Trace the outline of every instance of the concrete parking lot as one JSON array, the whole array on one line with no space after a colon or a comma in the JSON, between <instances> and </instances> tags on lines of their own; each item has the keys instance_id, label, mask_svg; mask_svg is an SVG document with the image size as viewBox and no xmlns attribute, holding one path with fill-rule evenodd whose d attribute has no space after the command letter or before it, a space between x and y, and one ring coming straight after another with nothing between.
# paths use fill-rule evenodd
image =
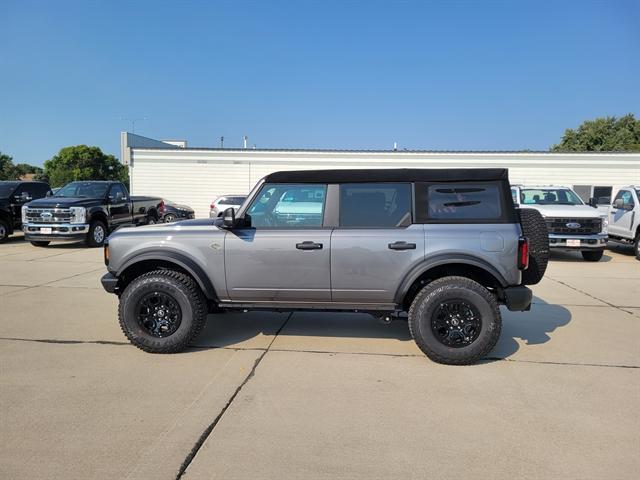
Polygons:
<instances>
[{"instance_id":1,"label":"concrete parking lot","mask_svg":"<svg viewBox=\"0 0 640 480\"><path fill-rule=\"evenodd\" d=\"M196 347L183 354L165 356L145 354L127 343L117 324L117 298L104 292L98 281L104 270L101 251L67 243L37 249L18 237L0 247L0 478L156 479L351 478L631 479L639 478L640 464L640 266L630 249L614 248L598 263L586 263L577 254L554 254L545 280L534 288L535 304L530 313L503 312L504 328L498 347L480 365L460 367L436 365L423 356L410 338L404 321L383 326L364 314L232 314L212 316Z\"/></svg>"}]
</instances>

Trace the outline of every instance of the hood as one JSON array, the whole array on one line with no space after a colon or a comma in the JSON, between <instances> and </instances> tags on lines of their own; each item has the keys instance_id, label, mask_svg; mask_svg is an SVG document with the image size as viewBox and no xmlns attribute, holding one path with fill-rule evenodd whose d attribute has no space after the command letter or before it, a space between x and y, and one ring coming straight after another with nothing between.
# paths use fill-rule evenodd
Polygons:
<instances>
[{"instance_id":1,"label":"hood","mask_svg":"<svg viewBox=\"0 0 640 480\"><path fill-rule=\"evenodd\" d=\"M151 225L135 226L124 226L117 229L113 234L142 233L166 234L169 235L177 233L187 227L213 226L216 225L215 219L208 218L204 219L180 220L170 223L159 223Z\"/></svg>"},{"instance_id":2,"label":"hood","mask_svg":"<svg viewBox=\"0 0 640 480\"><path fill-rule=\"evenodd\" d=\"M587 205L551 205L529 204L525 205L520 205L521 208L532 208L537 210L545 217L560 217L583 218L598 218L604 215L596 209Z\"/></svg>"},{"instance_id":3,"label":"hood","mask_svg":"<svg viewBox=\"0 0 640 480\"><path fill-rule=\"evenodd\" d=\"M72 197L55 197L46 197L29 202L27 206L35 208L67 208L73 206L91 206L101 204L101 199L96 199Z\"/></svg>"}]
</instances>

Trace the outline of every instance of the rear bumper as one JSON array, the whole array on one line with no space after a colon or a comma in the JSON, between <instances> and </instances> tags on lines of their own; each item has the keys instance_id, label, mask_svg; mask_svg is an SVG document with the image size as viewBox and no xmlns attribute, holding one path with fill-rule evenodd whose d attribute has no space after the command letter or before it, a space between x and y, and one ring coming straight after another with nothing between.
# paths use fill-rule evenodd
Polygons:
<instances>
[{"instance_id":1,"label":"rear bumper","mask_svg":"<svg viewBox=\"0 0 640 480\"><path fill-rule=\"evenodd\" d=\"M101 279L101 283L105 291L109 293L118 294L118 288L117 286L118 282L118 278L109 272L104 275Z\"/></svg>"},{"instance_id":2,"label":"rear bumper","mask_svg":"<svg viewBox=\"0 0 640 480\"><path fill-rule=\"evenodd\" d=\"M504 289L505 304L510 311L526 311L530 310L533 296L532 291L526 286L519 285L519 286L508 287Z\"/></svg>"}]
</instances>

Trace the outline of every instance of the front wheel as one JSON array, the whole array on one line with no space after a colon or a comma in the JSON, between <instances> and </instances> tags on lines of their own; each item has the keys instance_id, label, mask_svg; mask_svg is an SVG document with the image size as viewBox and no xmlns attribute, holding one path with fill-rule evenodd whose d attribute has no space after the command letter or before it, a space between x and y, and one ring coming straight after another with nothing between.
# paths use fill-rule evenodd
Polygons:
<instances>
[{"instance_id":1,"label":"front wheel","mask_svg":"<svg viewBox=\"0 0 640 480\"><path fill-rule=\"evenodd\" d=\"M9 225L5 221L0 219L0 243L4 242L8 237L9 235Z\"/></svg>"},{"instance_id":2,"label":"front wheel","mask_svg":"<svg viewBox=\"0 0 640 480\"><path fill-rule=\"evenodd\" d=\"M411 334L419 348L432 360L438 363L454 365L463 365L475 363L489 353L497 343L501 330L501 317L497 302L492 293L476 282L467 278L451 276L435 280L423 288L414 299L409 310L408 322Z\"/></svg>"},{"instance_id":3,"label":"front wheel","mask_svg":"<svg viewBox=\"0 0 640 480\"><path fill-rule=\"evenodd\" d=\"M175 221L176 220L176 216L172 214L168 214L164 216L164 223L171 223Z\"/></svg>"},{"instance_id":4,"label":"front wheel","mask_svg":"<svg viewBox=\"0 0 640 480\"><path fill-rule=\"evenodd\" d=\"M587 251L585 250L581 252L582 256L585 261L596 262L597 262L603 257L604 251L605 250L599 250Z\"/></svg>"},{"instance_id":5,"label":"front wheel","mask_svg":"<svg viewBox=\"0 0 640 480\"><path fill-rule=\"evenodd\" d=\"M98 220L91 222L89 230L87 237L87 242L88 246L93 247L101 247L104 243L107 236L107 226L101 221Z\"/></svg>"},{"instance_id":6,"label":"front wheel","mask_svg":"<svg viewBox=\"0 0 640 480\"><path fill-rule=\"evenodd\" d=\"M201 290L192 278L182 273L169 270L158 270L141 275L128 285L121 296L119 306L119 320L122 331L132 344L148 353L176 353L183 350L195 339L206 323L206 300Z\"/></svg>"},{"instance_id":7,"label":"front wheel","mask_svg":"<svg viewBox=\"0 0 640 480\"><path fill-rule=\"evenodd\" d=\"M636 237L634 246L635 248L635 253L636 259L640 260L640 232Z\"/></svg>"}]
</instances>

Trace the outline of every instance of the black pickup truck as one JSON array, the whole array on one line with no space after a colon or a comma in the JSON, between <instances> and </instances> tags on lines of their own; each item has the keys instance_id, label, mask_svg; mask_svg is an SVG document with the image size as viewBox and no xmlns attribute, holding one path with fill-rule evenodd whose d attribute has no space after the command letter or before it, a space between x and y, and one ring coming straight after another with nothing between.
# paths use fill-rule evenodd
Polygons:
<instances>
[{"instance_id":1,"label":"black pickup truck","mask_svg":"<svg viewBox=\"0 0 640 480\"><path fill-rule=\"evenodd\" d=\"M33 201L22 207L22 222L26 240L36 246L45 247L52 241L63 240L84 240L88 246L94 247L101 246L110 232L123 225L155 224L161 216L159 209L162 199L158 197L149 197L131 196L123 183L112 181L74 181L64 186L52 196Z\"/></svg>"},{"instance_id":2,"label":"black pickup truck","mask_svg":"<svg viewBox=\"0 0 640 480\"><path fill-rule=\"evenodd\" d=\"M4 241L15 231L20 229L22 220L21 213L22 206L34 199L42 198L51 193L49 185L43 182L17 181L0 181L0 242Z\"/></svg>"}]
</instances>

